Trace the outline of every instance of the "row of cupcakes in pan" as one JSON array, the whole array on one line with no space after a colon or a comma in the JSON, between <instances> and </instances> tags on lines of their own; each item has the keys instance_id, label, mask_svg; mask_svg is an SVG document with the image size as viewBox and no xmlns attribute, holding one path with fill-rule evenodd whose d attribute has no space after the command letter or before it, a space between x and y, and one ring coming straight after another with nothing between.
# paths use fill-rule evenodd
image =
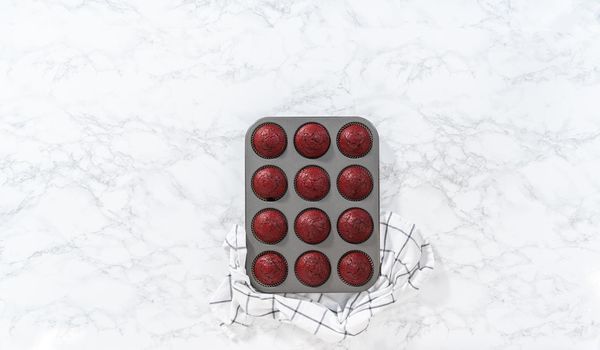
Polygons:
<instances>
[{"instance_id":1,"label":"row of cupcakes in pan","mask_svg":"<svg viewBox=\"0 0 600 350\"><path fill-rule=\"evenodd\" d=\"M331 231L331 223L329 217L323 210L316 208L309 208L300 212L296 217L294 221L294 231L298 238L309 244L317 244L323 242L329 235ZM341 213L337 221L337 230L339 235L346 241L350 243L357 244L365 242L372 235L374 226L373 221L369 213L365 210L361 208L350 208ZM251 227L254 236L260 241L267 244L275 244L281 241L287 235L288 229L287 220L282 212L273 208L268 208L260 211L252 218Z\"/></svg>"},{"instance_id":2,"label":"row of cupcakes in pan","mask_svg":"<svg viewBox=\"0 0 600 350\"><path fill-rule=\"evenodd\" d=\"M330 278L331 272L331 266L329 260L325 254L315 250L302 253L296 260L294 268L296 278L303 284L312 287L317 287L323 284ZM366 253L358 250L346 252L339 260L337 266L338 277L345 283L352 286L359 286L363 285L369 281L373 274L373 263L370 257ZM272 287L276 286L284 282L288 274L288 267L286 259L279 253L274 251L267 251L260 254L254 259L252 267L252 272L255 279L261 284L265 286Z\"/></svg>"},{"instance_id":3,"label":"row of cupcakes in pan","mask_svg":"<svg viewBox=\"0 0 600 350\"><path fill-rule=\"evenodd\" d=\"M326 153L330 146L330 137L328 131L323 125L314 122L310 122L299 127L295 133L294 138L294 145L297 152L304 157L313 159L321 157ZM287 136L283 128L278 124L271 122L260 124L254 131L252 137L252 146L256 154L261 157L269 159L278 157L284 152L287 147ZM352 158L359 158L365 156L371 150L372 144L372 136L370 130L362 123L353 122L345 125L339 130L337 137L337 144L338 148L343 155Z\"/></svg>"},{"instance_id":4,"label":"row of cupcakes in pan","mask_svg":"<svg viewBox=\"0 0 600 350\"><path fill-rule=\"evenodd\" d=\"M350 165L342 170L337 177L337 187L340 194L348 200L355 201L359 201L365 199L371 192L373 188L373 179L369 170L362 166L358 165ZM317 201L322 199L329 193L330 187L330 180L329 175L325 169L315 165L309 165L299 170L296 175L294 181L294 186L297 193L301 198L310 201ZM252 190L257 197L265 201L275 201L281 198L287 190L287 178L283 170L276 166L272 165L267 165L258 169L253 175L251 181Z\"/></svg>"}]
</instances>

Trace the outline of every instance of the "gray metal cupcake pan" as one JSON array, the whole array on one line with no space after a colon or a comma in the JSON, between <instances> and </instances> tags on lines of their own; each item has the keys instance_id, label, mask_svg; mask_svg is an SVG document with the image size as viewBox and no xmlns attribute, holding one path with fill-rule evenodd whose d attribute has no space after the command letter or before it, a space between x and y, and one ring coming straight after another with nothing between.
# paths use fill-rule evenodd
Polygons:
<instances>
[{"instance_id":1,"label":"gray metal cupcake pan","mask_svg":"<svg viewBox=\"0 0 600 350\"><path fill-rule=\"evenodd\" d=\"M245 222L247 252L246 261L246 269L252 285L256 290L267 293L292 292L355 292L367 290L378 278L380 269L379 180L379 138L375 127L366 119L359 117L266 117L258 120L246 131L245 144ZM350 165L362 165L371 172L373 179L373 189L367 198L360 201L351 201L342 197L337 188L337 177L341 170ZM297 215L306 208L319 208L327 214L331 223L330 235L322 242L317 244L309 244L302 241L294 232L294 222ZM296 259L303 253L312 250L320 251L327 256L331 265L331 273L329 279L319 287L306 286L297 279L294 270ZM294 186L295 174L306 165L317 165L326 170L330 178L330 191L321 201L308 201L301 198L296 192ZM305 158L296 151L294 144L294 136L298 128L307 122L315 122L324 126L330 135L330 147L323 156L315 159ZM286 174L288 187L283 197L276 201L263 201L253 193L251 182L255 170L266 165L273 165L282 169ZM342 239L337 230L337 220L341 213L350 208L360 207L370 214L373 221L373 232L369 239L359 244L352 244ZM368 154L360 158L349 158L342 154L337 146L337 135L342 126L352 122L362 123L370 129L373 140L372 148ZM288 231L284 239L276 244L267 244L258 240L252 232L251 223L255 214L266 208L279 209L287 219ZM252 146L252 135L256 127L267 122L276 123L283 128L287 136L287 147L281 156L271 159L262 158L256 154ZM364 251L371 258L373 265L373 272L369 281L361 286L350 286L338 277L337 267L339 259L346 253L354 250ZM252 265L255 258L264 251L275 251L284 256L288 265L288 273L286 279L278 286L266 286L259 283L253 276Z\"/></svg>"}]
</instances>

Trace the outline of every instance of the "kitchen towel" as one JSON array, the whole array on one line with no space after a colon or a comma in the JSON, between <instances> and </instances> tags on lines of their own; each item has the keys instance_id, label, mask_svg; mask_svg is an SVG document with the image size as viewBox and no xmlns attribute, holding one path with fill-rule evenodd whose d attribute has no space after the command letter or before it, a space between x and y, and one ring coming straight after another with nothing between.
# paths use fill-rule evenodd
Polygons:
<instances>
[{"instance_id":1,"label":"kitchen towel","mask_svg":"<svg viewBox=\"0 0 600 350\"><path fill-rule=\"evenodd\" d=\"M268 317L293 324L316 335L324 340L333 342L340 341L349 336L356 336L367 329L370 319L375 313L418 290L426 278L434 269L434 259L431 245L426 242L415 225L404 220L397 214L390 212L381 214L380 227L380 248L381 268L379 277L374 285L366 291L355 293L283 293L269 294L256 291L251 285L245 267L246 252L245 239L245 232L242 226L236 224L227 235L223 245L229 254L229 272L212 296L210 303L214 312L222 321L221 326L236 324L248 326L254 317Z\"/></svg>"}]
</instances>

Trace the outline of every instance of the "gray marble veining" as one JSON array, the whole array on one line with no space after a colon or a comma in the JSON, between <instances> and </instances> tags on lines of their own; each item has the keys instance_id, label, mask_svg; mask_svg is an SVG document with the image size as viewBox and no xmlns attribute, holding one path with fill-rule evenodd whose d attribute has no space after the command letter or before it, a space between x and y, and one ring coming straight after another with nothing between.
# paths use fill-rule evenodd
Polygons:
<instances>
[{"instance_id":1,"label":"gray marble veining","mask_svg":"<svg viewBox=\"0 0 600 350\"><path fill-rule=\"evenodd\" d=\"M0 3L0 349L196 349L205 347L235 349L275 346L279 349L330 348L307 333L277 322L259 322L251 329L220 329L206 301L226 271L226 257L220 245L230 225L243 221L243 137L248 124L265 115L362 115L376 124L381 140L381 208L397 212L419 225L436 250L437 272L419 296L377 315L364 335L338 344L336 348L455 349L596 349L600 348L600 2L594 0L502 1L238 1L10 0Z\"/></svg>"}]
</instances>

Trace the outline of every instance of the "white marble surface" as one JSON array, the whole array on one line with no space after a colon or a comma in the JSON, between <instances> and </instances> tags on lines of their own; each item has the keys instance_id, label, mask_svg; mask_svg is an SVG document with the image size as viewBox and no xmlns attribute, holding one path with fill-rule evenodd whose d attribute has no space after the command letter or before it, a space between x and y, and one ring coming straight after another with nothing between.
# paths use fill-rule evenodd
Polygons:
<instances>
[{"instance_id":1,"label":"white marble surface","mask_svg":"<svg viewBox=\"0 0 600 350\"><path fill-rule=\"evenodd\" d=\"M8 0L0 2L0 349L249 349L264 345L280 349L331 348L292 326L266 321L227 336L210 313L206 299L226 272L226 258L219 245L231 224L243 221L243 135L250 122L264 115L362 115L375 122L382 139L382 205L417 223L435 246L438 271L419 297L377 315L366 333L335 346L340 349L600 349L600 4L597 0L507 1L241 1Z\"/></svg>"}]
</instances>

